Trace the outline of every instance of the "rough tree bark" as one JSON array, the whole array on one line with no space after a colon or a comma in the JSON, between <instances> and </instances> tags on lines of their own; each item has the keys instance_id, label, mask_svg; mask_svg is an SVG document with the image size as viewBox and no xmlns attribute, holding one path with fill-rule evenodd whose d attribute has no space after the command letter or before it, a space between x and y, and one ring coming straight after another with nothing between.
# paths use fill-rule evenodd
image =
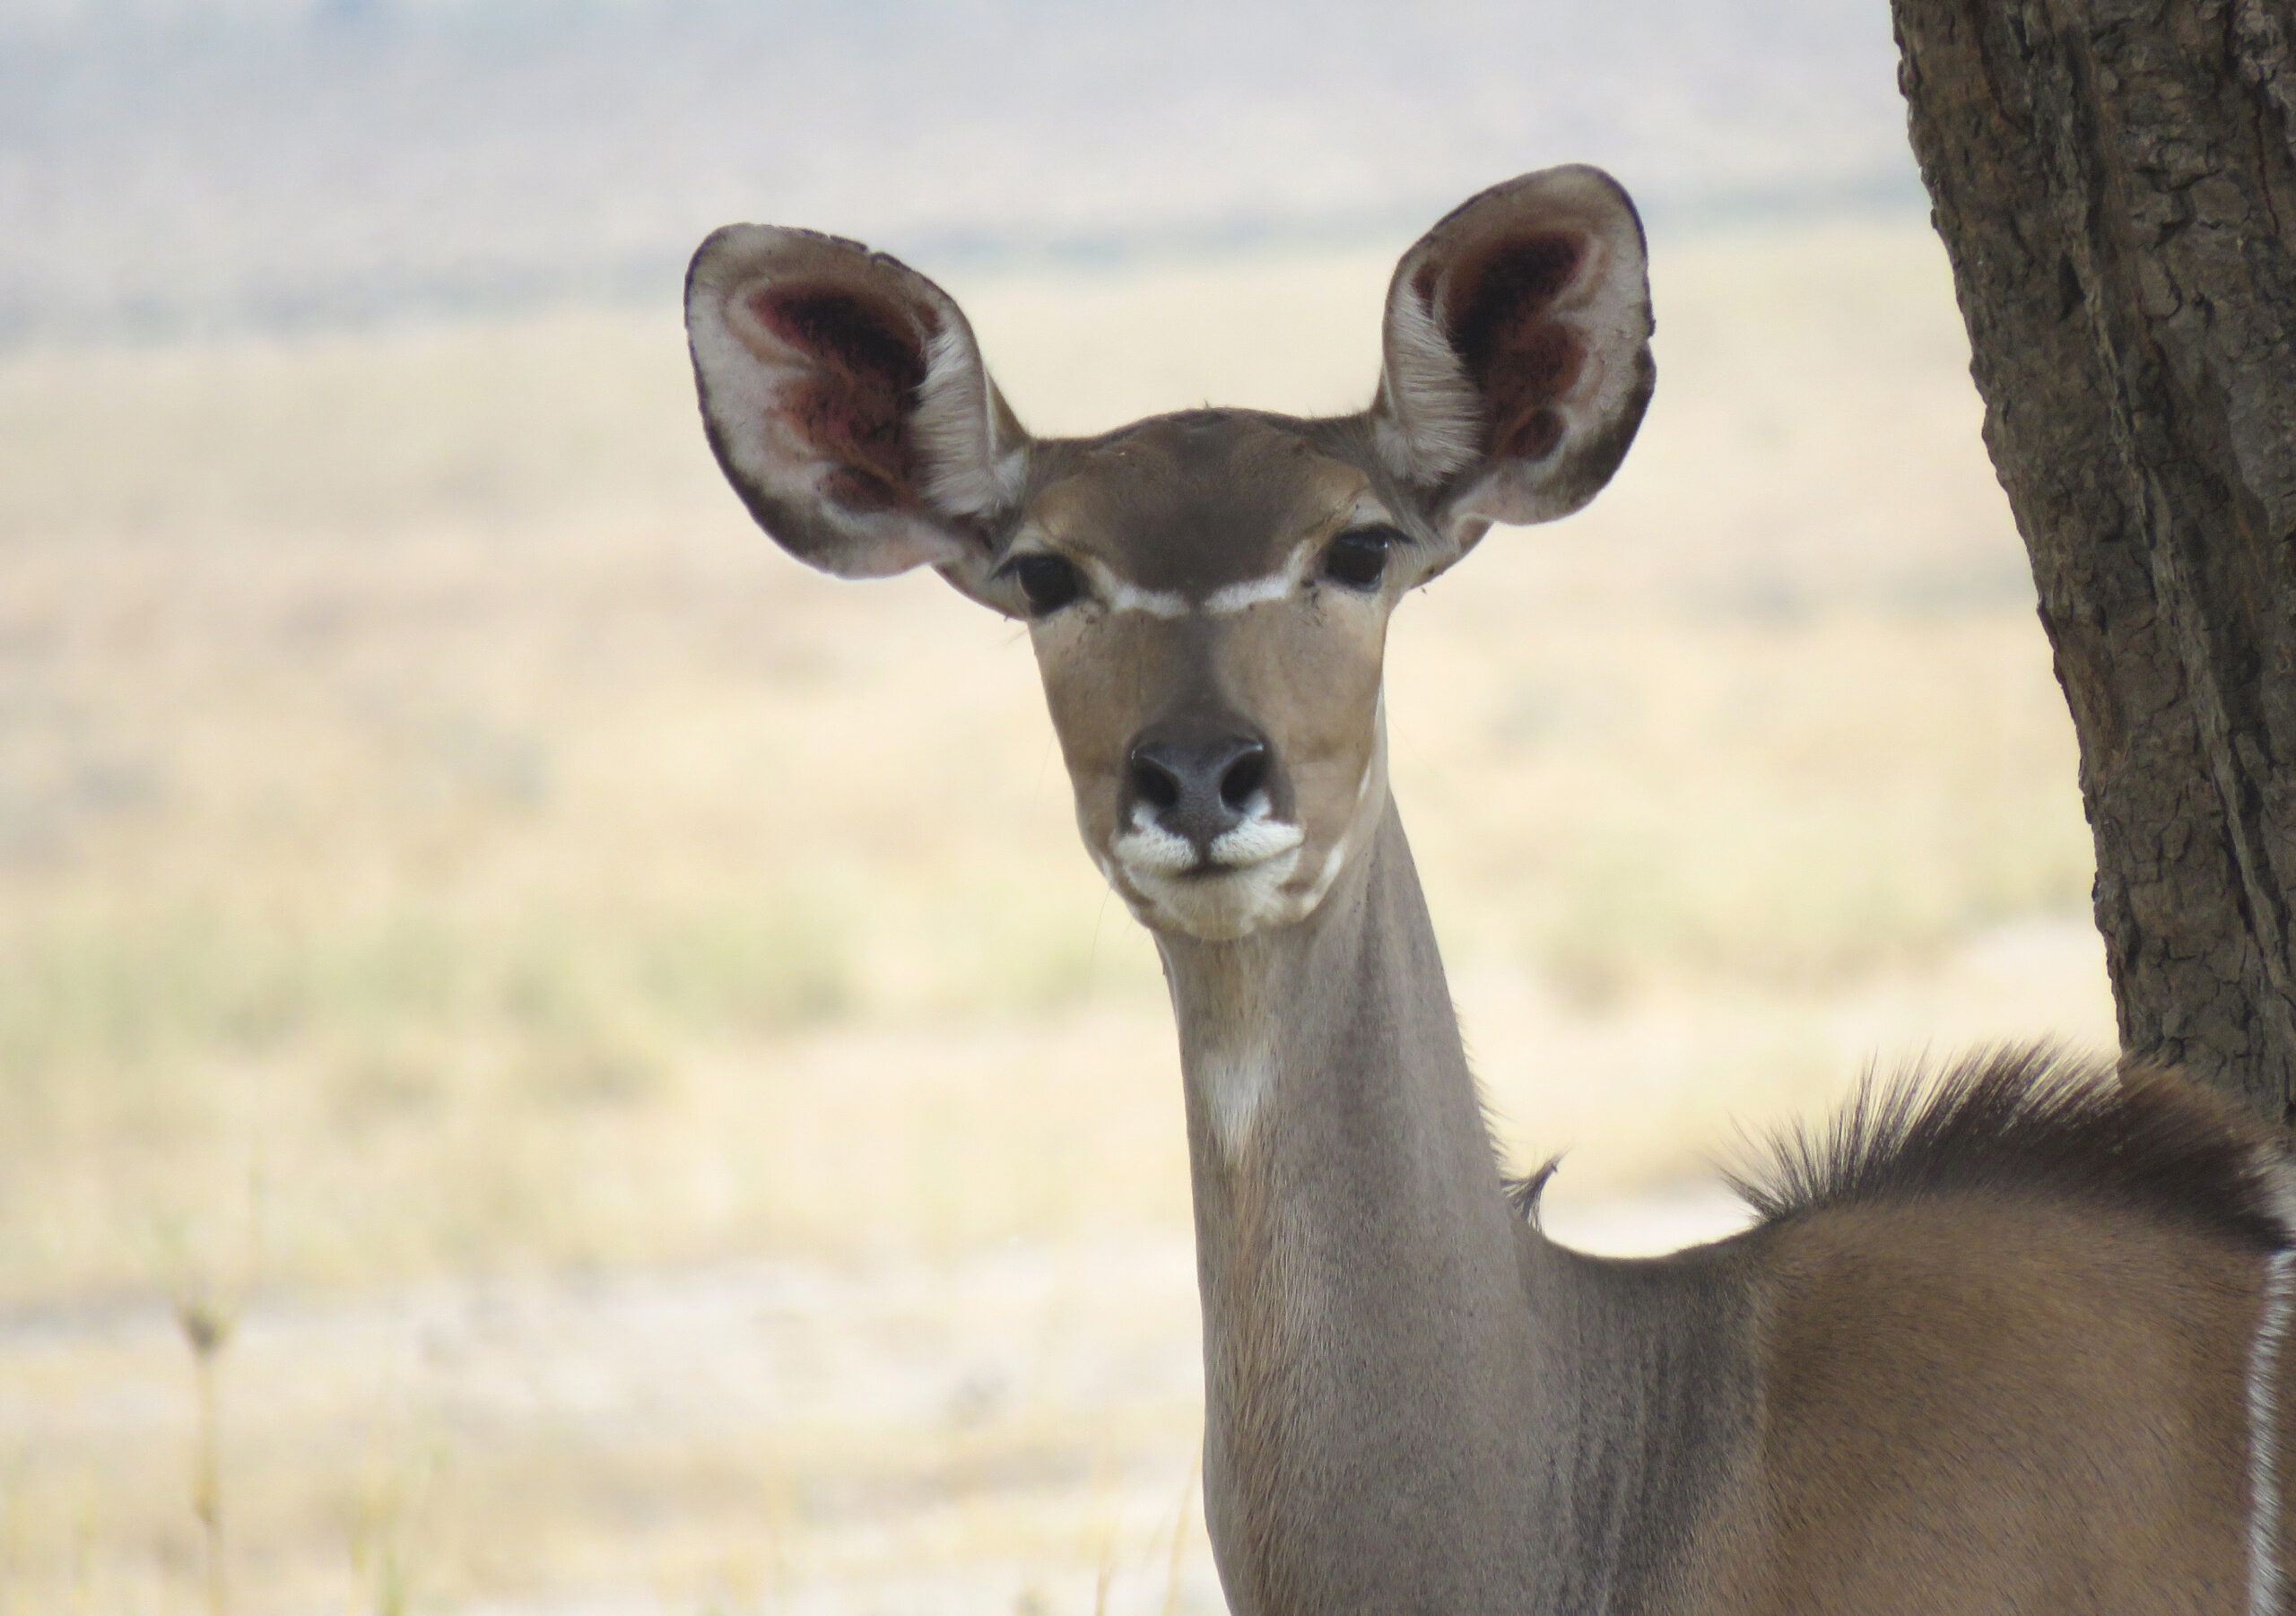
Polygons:
<instances>
[{"instance_id":1,"label":"rough tree bark","mask_svg":"<svg viewBox=\"0 0 2296 1616\"><path fill-rule=\"evenodd\" d=\"M1910 127L1971 341L1987 445L2031 555L2044 625L2081 742L2081 788L2099 859L2094 894L2126 1051L2175 1061L2286 1123L2296 1115L2296 0L1892 0Z\"/></svg>"}]
</instances>

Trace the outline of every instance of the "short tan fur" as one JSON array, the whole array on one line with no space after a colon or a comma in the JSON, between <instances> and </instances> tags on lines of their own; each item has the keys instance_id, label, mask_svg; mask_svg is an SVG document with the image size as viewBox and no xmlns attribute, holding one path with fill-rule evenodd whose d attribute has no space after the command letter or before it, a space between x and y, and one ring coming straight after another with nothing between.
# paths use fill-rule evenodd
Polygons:
<instances>
[{"instance_id":1,"label":"short tan fur","mask_svg":"<svg viewBox=\"0 0 2296 1616\"><path fill-rule=\"evenodd\" d=\"M1381 682L1387 619L1406 593L1463 559L1494 524L1552 520L1592 499L1627 452L1653 386L1644 237L1626 194L1596 169L1527 174L1464 203L1403 256L1389 290L1378 389L1361 414L1321 421L1221 409L1157 417L1089 439L1032 439L995 389L961 309L923 275L855 243L797 230L735 225L705 241L688 276L687 320L707 434L731 482L770 535L809 565L861 578L929 564L970 598L1028 622L1089 854L1159 944L1178 1025L1205 1324L1205 1509L1224 1587L1238 1616L1440 1613L2136 1612L2257 1616L2282 1610L2296 1412L2288 1386L2289 1173L2278 1138L2168 1073L2089 1070L2025 1051L1972 1061L1926 1090L1880 1089L1745 1186L1761 1217L1745 1235L1652 1262L1598 1261L1544 1238L1532 1187L1501 1181L1387 777Z\"/></svg>"}]
</instances>

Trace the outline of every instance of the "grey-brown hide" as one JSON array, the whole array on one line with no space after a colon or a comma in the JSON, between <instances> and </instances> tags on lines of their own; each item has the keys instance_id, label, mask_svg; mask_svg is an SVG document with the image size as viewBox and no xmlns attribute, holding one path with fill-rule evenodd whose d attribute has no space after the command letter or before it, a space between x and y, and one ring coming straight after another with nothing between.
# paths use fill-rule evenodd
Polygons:
<instances>
[{"instance_id":1,"label":"grey-brown hide","mask_svg":"<svg viewBox=\"0 0 2296 1616\"><path fill-rule=\"evenodd\" d=\"M705 242L689 278L688 323L708 433L728 476L772 536L809 564L860 578L929 563L974 599L1029 621L1089 849L1158 938L1179 1029L1205 1334L1205 1502L1222 1583L1235 1616L1744 1616L2118 1612L2208 1616L2281 1612L2291 1479L2269 1444L2296 1448L2285 1334L2296 1273L2277 1145L2184 1090L2005 1064L1896 1136L1835 1148L1745 1236L1654 1262L1600 1262L1546 1241L1504 1193L1383 760L1378 681L1387 616L1404 591L1456 562L1492 525L1565 515L1603 484L1631 439L1651 385L1640 233L1622 192L1590 169L1528 175L1464 204L1403 256L1389 291L1379 385L1362 414L1323 421L1224 410L1160 417L1090 440L1030 439L993 387L960 310L929 281L855 244L797 230L735 226Z\"/></svg>"}]
</instances>

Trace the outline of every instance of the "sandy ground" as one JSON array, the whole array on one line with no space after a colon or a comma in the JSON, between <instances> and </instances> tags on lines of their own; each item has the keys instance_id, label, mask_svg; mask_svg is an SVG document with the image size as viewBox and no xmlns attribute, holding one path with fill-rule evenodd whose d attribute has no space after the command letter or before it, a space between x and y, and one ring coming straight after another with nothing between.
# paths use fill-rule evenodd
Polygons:
<instances>
[{"instance_id":1,"label":"sandy ground","mask_svg":"<svg viewBox=\"0 0 2296 1616\"><path fill-rule=\"evenodd\" d=\"M1184 1236L1056 1248L1017 1240L951 1260L847 1265L775 1261L489 1282L454 1279L342 1299L256 1298L238 1318L222 1377L226 1464L233 1473L371 1467L359 1554L398 1558L420 1605L422 1556L436 1537L459 1535L452 1502L476 1490L517 1490L522 1509L555 1516L549 1540L462 1547L519 1589L457 1607L501 1616L630 1616L696 1606L800 1612L1004 1612L1025 1608L1213 1611L1221 1608L1189 1492L1201 1396L1193 1257ZM21 1452L123 1478L192 1438L186 1346L168 1308L148 1305L22 1311L0 1323L1 1419ZM1558 1238L1617 1255L1648 1253L1728 1232L1743 1221L1735 1203L1713 1192L1561 1204L1549 1217ZM740 1542L690 1591L652 1585L632 1567L689 1560L698 1539Z\"/></svg>"}]
</instances>

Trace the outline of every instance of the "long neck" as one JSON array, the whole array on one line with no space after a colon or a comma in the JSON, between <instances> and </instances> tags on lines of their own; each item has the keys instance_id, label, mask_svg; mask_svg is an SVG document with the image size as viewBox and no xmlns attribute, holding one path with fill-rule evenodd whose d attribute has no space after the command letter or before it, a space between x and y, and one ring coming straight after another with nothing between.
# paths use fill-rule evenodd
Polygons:
<instances>
[{"instance_id":1,"label":"long neck","mask_svg":"<svg viewBox=\"0 0 2296 1616\"><path fill-rule=\"evenodd\" d=\"M1178 1023L1186 1082L1205 1341L1207 1511L1223 1582L1238 1616L1377 1611L1596 1611L1607 1608L1652 1487L1676 1492L1666 1375L1683 1343L1674 1283L1649 1284L1635 1265L1595 1264L1543 1240L1509 1208L1448 993L1433 934L1398 818L1383 799L1371 836L1315 913L1297 925L1226 944L1160 939Z\"/></svg>"}]
</instances>

